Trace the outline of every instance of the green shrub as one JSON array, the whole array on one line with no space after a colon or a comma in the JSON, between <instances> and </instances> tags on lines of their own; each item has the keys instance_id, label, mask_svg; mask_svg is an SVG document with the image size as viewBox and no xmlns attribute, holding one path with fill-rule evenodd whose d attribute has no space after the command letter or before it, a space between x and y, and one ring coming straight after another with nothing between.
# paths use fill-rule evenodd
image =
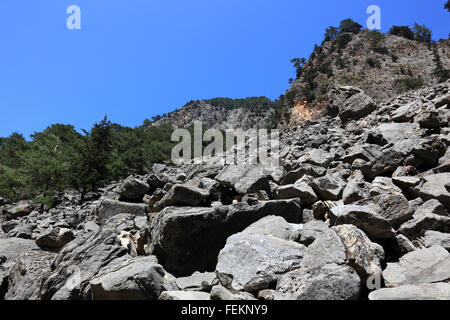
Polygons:
<instances>
[{"instance_id":1,"label":"green shrub","mask_svg":"<svg viewBox=\"0 0 450 320\"><path fill-rule=\"evenodd\" d=\"M394 26L390 29L389 34L398 36L403 37L407 39L414 40L414 33L410 28L409 26Z\"/></svg>"},{"instance_id":2,"label":"green shrub","mask_svg":"<svg viewBox=\"0 0 450 320\"><path fill-rule=\"evenodd\" d=\"M372 68L381 68L381 64L378 60L371 57L370 57L366 59L367 64Z\"/></svg>"},{"instance_id":3,"label":"green shrub","mask_svg":"<svg viewBox=\"0 0 450 320\"><path fill-rule=\"evenodd\" d=\"M432 39L432 31L424 25L418 25L416 22L413 29L414 31L414 37L416 41L427 43L431 43Z\"/></svg>"},{"instance_id":4,"label":"green shrub","mask_svg":"<svg viewBox=\"0 0 450 320\"><path fill-rule=\"evenodd\" d=\"M408 78L396 81L395 86L395 87L399 93L417 89L423 86L424 84L424 80L420 77L416 77L418 78Z\"/></svg>"}]
</instances>

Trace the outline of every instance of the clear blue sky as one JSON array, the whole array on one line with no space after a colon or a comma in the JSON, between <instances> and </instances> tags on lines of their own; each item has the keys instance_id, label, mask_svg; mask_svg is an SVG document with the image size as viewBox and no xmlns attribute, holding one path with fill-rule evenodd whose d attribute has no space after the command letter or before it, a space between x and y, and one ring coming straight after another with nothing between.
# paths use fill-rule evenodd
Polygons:
<instances>
[{"instance_id":1,"label":"clear blue sky","mask_svg":"<svg viewBox=\"0 0 450 320\"><path fill-rule=\"evenodd\" d=\"M275 99L288 88L288 79L295 74L289 60L294 57L308 57L315 43L321 42L325 28L349 16L365 26L367 18L366 9L371 3L380 6L382 11L382 32L394 25L411 25L415 22L429 26L433 30L435 39L447 38L450 31L450 13L443 9L445 0L346 0L340 1L296 0L88 0L0 0L0 136L6 136L16 130L27 136L35 131L40 131L52 123L66 123L87 129L107 114L111 121L130 126L139 126L145 118L171 111L193 98L265 96ZM80 6L82 14L82 30L70 30L66 29L67 7L73 4Z\"/></svg>"}]
</instances>

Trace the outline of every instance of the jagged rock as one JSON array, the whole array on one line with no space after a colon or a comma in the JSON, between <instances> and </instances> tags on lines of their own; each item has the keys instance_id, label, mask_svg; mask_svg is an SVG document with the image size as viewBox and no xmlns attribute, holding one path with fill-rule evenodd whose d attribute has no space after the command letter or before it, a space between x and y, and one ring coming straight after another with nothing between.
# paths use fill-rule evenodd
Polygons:
<instances>
[{"instance_id":1,"label":"jagged rock","mask_svg":"<svg viewBox=\"0 0 450 320\"><path fill-rule=\"evenodd\" d=\"M41 235L35 240L37 245L41 248L48 248L59 249L76 238L72 230L63 228L54 228L45 233Z\"/></svg>"},{"instance_id":2,"label":"jagged rock","mask_svg":"<svg viewBox=\"0 0 450 320\"><path fill-rule=\"evenodd\" d=\"M422 240L423 244L427 247L431 247L437 245L438 245L444 248L448 251L450 251L450 233L440 233L442 232L427 230L429 231L426 231Z\"/></svg>"},{"instance_id":3,"label":"jagged rock","mask_svg":"<svg viewBox=\"0 0 450 320\"><path fill-rule=\"evenodd\" d=\"M395 185L392 181L392 179L385 177L377 177L372 181L372 186L369 191L370 195L370 196L374 197L380 195L384 195L395 194L402 195L402 190Z\"/></svg>"},{"instance_id":4,"label":"jagged rock","mask_svg":"<svg viewBox=\"0 0 450 320\"><path fill-rule=\"evenodd\" d=\"M408 200L401 194L392 193L394 194L389 194L378 196L373 197L372 201L379 206L381 210L379 212L380 216L387 220L395 229L398 229L401 225L403 223L411 219L412 219L414 212L410 206Z\"/></svg>"},{"instance_id":5,"label":"jagged rock","mask_svg":"<svg viewBox=\"0 0 450 320\"><path fill-rule=\"evenodd\" d=\"M270 235L284 240L291 241L297 241L300 236L300 231L303 227L299 224L295 224L289 223L282 217L278 216L267 216L252 224L241 233L247 235L255 234L266 235Z\"/></svg>"},{"instance_id":6,"label":"jagged rock","mask_svg":"<svg viewBox=\"0 0 450 320\"><path fill-rule=\"evenodd\" d=\"M115 259L128 254L128 250L121 245L117 238L121 231L129 231L135 228L134 215L120 214L112 217L94 234L90 233L83 237L77 238L69 243L60 250L56 258L52 264L52 272L43 283L41 290L41 295L43 299L63 300L68 299L89 299L91 295L90 281L98 272L101 268Z\"/></svg>"},{"instance_id":7,"label":"jagged rock","mask_svg":"<svg viewBox=\"0 0 450 320\"><path fill-rule=\"evenodd\" d=\"M96 232L98 231L100 227L99 228L98 224L93 221L89 221L85 223L83 227L86 232Z\"/></svg>"},{"instance_id":8,"label":"jagged rock","mask_svg":"<svg viewBox=\"0 0 450 320\"><path fill-rule=\"evenodd\" d=\"M414 245L408 238L401 234L400 234L395 237L394 249L398 256L400 257L404 255L417 249Z\"/></svg>"},{"instance_id":9,"label":"jagged rock","mask_svg":"<svg viewBox=\"0 0 450 320\"><path fill-rule=\"evenodd\" d=\"M448 213L446 209L439 201L435 199L431 199L423 203L419 208L415 210L414 215L414 217L419 217L428 214L435 214L443 216L448 216Z\"/></svg>"},{"instance_id":10,"label":"jagged rock","mask_svg":"<svg viewBox=\"0 0 450 320\"><path fill-rule=\"evenodd\" d=\"M386 268L383 272L383 277L387 287L398 287L404 285L410 285L430 283L444 281L450 278L450 253L440 246L432 246L434 247L424 249L416 250L401 257L399 263L388 263Z\"/></svg>"},{"instance_id":11,"label":"jagged rock","mask_svg":"<svg viewBox=\"0 0 450 320\"><path fill-rule=\"evenodd\" d=\"M333 88L333 91L329 95L327 105L326 114L333 117L338 115L343 122L353 119L357 120L369 114L375 110L376 106L372 99L363 92L360 88L348 86L342 86L337 88Z\"/></svg>"},{"instance_id":12,"label":"jagged rock","mask_svg":"<svg viewBox=\"0 0 450 320\"><path fill-rule=\"evenodd\" d=\"M352 225L341 225L332 228L337 234L340 237L345 249L347 264L354 269L364 282L368 277L381 274L381 263L384 259L384 249L379 245L370 241L368 237L359 229Z\"/></svg>"},{"instance_id":13,"label":"jagged rock","mask_svg":"<svg viewBox=\"0 0 450 320\"><path fill-rule=\"evenodd\" d=\"M423 182L414 188L414 191L425 201L433 199L436 199L442 203L445 207L450 208L450 193L446 187L450 180L450 173L446 172L427 176L423 177Z\"/></svg>"},{"instance_id":14,"label":"jagged rock","mask_svg":"<svg viewBox=\"0 0 450 320\"><path fill-rule=\"evenodd\" d=\"M40 287L42 283L51 271L50 267L52 262L56 255L55 253L47 252L35 249L33 250L25 251L18 257L16 263L12 269L9 278L8 290L5 296L5 300L40 300Z\"/></svg>"},{"instance_id":15,"label":"jagged rock","mask_svg":"<svg viewBox=\"0 0 450 320\"><path fill-rule=\"evenodd\" d=\"M199 272L195 272L190 276L186 277L182 277L176 278L176 283L178 287L182 290L187 291L199 291L210 292L212 288L218 282L215 272L205 272L203 273Z\"/></svg>"},{"instance_id":16,"label":"jagged rock","mask_svg":"<svg viewBox=\"0 0 450 320\"><path fill-rule=\"evenodd\" d=\"M4 231L2 232L8 233L13 230L21 224L16 220L9 220L11 221L7 221L3 223L2 222L1 229Z\"/></svg>"},{"instance_id":17,"label":"jagged rock","mask_svg":"<svg viewBox=\"0 0 450 320\"><path fill-rule=\"evenodd\" d=\"M120 186L119 191L118 191L122 199L129 201L136 202L142 202L144 195L150 191L150 188L148 184L132 176L130 176L124 180Z\"/></svg>"},{"instance_id":18,"label":"jagged rock","mask_svg":"<svg viewBox=\"0 0 450 320\"><path fill-rule=\"evenodd\" d=\"M159 300L210 300L209 295L209 293L202 292L196 291L163 291L158 299Z\"/></svg>"},{"instance_id":19,"label":"jagged rock","mask_svg":"<svg viewBox=\"0 0 450 320\"><path fill-rule=\"evenodd\" d=\"M327 218L329 210L329 207L322 201L316 201L318 202L314 203L312 207L313 213L314 218L318 220L323 220L324 222Z\"/></svg>"},{"instance_id":20,"label":"jagged rock","mask_svg":"<svg viewBox=\"0 0 450 320\"><path fill-rule=\"evenodd\" d=\"M272 172L263 166L260 165L245 164L241 165L229 165L223 168L218 174L215 179L220 183L224 185L234 187L237 193L243 194L254 193L260 191L258 190L270 191L270 187L268 183L268 177Z\"/></svg>"},{"instance_id":21,"label":"jagged rock","mask_svg":"<svg viewBox=\"0 0 450 320\"><path fill-rule=\"evenodd\" d=\"M397 231L412 240L417 238L423 235L425 231L429 230L442 232L446 233L450 233L450 217L446 216L442 216L430 213L426 214L423 214L417 217L402 224Z\"/></svg>"},{"instance_id":22,"label":"jagged rock","mask_svg":"<svg viewBox=\"0 0 450 320\"><path fill-rule=\"evenodd\" d=\"M370 207L366 207L354 205L346 205L332 208L330 213L331 215L330 219L333 225L337 225L350 224L354 225L365 232L371 239L388 239L395 236L395 232L389 222L372 209Z\"/></svg>"},{"instance_id":23,"label":"jagged rock","mask_svg":"<svg viewBox=\"0 0 450 320\"><path fill-rule=\"evenodd\" d=\"M399 107L391 114L391 117L392 121L397 122L410 122L421 110L421 108L419 104L415 101L412 102L407 104Z\"/></svg>"},{"instance_id":24,"label":"jagged rock","mask_svg":"<svg viewBox=\"0 0 450 320\"><path fill-rule=\"evenodd\" d=\"M334 159L333 155L329 153L322 149L313 149L309 151L298 160L299 162L303 162L310 163L310 164L322 167L327 168L331 162Z\"/></svg>"},{"instance_id":25,"label":"jagged rock","mask_svg":"<svg viewBox=\"0 0 450 320\"><path fill-rule=\"evenodd\" d=\"M311 186L316 193L320 198L322 200L339 200L345 187L347 183L343 179L336 175L325 175L327 176L317 178L312 181Z\"/></svg>"},{"instance_id":26,"label":"jagged rock","mask_svg":"<svg viewBox=\"0 0 450 320\"><path fill-rule=\"evenodd\" d=\"M2 208L2 212L4 217L8 220L18 219L18 218L26 216L32 212L34 211L35 207L31 201L21 201L19 202L11 205L7 205Z\"/></svg>"},{"instance_id":27,"label":"jagged rock","mask_svg":"<svg viewBox=\"0 0 450 320\"><path fill-rule=\"evenodd\" d=\"M213 287L210 294L210 299L213 300L257 300L251 293L245 292L239 292L230 290L219 284Z\"/></svg>"},{"instance_id":28,"label":"jagged rock","mask_svg":"<svg viewBox=\"0 0 450 320\"><path fill-rule=\"evenodd\" d=\"M305 205L310 205L314 203L318 200L317 196L314 191L310 186L303 182L299 180L294 184L281 186L276 189L276 199L285 199L300 198Z\"/></svg>"},{"instance_id":29,"label":"jagged rock","mask_svg":"<svg viewBox=\"0 0 450 320\"><path fill-rule=\"evenodd\" d=\"M344 202L344 204L350 204L355 202L359 200L365 199L367 198L369 193L368 190L368 184L363 180L355 179L350 181L349 181L343 191L342 198Z\"/></svg>"},{"instance_id":30,"label":"jagged rock","mask_svg":"<svg viewBox=\"0 0 450 320\"><path fill-rule=\"evenodd\" d=\"M18 238L8 238L4 239L0 238L0 257L4 257L5 261L2 266L9 271L14 265L18 256L22 254L22 253L31 249L38 249L34 241Z\"/></svg>"},{"instance_id":31,"label":"jagged rock","mask_svg":"<svg viewBox=\"0 0 450 320\"><path fill-rule=\"evenodd\" d=\"M179 184L175 184L169 191L161 200L157 205L158 207L163 208L169 206L196 206L200 204L204 200L209 197L210 193L206 190L187 185Z\"/></svg>"},{"instance_id":32,"label":"jagged rock","mask_svg":"<svg viewBox=\"0 0 450 320\"><path fill-rule=\"evenodd\" d=\"M450 300L450 283L434 283L432 284L405 285L394 288L384 288L374 291L369 294L369 299L372 300Z\"/></svg>"},{"instance_id":33,"label":"jagged rock","mask_svg":"<svg viewBox=\"0 0 450 320\"><path fill-rule=\"evenodd\" d=\"M123 202L115 200L108 199L104 199L100 204L97 210L97 214L100 224L102 224L107 220L112 217L119 214L130 214L136 216L145 216L148 209L146 204L130 203Z\"/></svg>"},{"instance_id":34,"label":"jagged rock","mask_svg":"<svg viewBox=\"0 0 450 320\"><path fill-rule=\"evenodd\" d=\"M302 219L301 207L298 198L293 200L265 201L253 206L243 203L238 203L233 205L210 208L168 207L157 213L150 215L148 224L146 228L148 248L148 252L157 256L161 264L170 272L177 276L186 276L191 274L195 271L213 271L217 262L217 255L224 246L228 237L242 231L248 226L266 216L273 215L278 215L284 218L289 223L300 223Z\"/></svg>"},{"instance_id":35,"label":"jagged rock","mask_svg":"<svg viewBox=\"0 0 450 320\"><path fill-rule=\"evenodd\" d=\"M313 243L316 239L329 230L329 226L324 222L315 220L316 221L311 221L304 224L300 232L300 240L298 241L306 246L308 246Z\"/></svg>"},{"instance_id":36,"label":"jagged rock","mask_svg":"<svg viewBox=\"0 0 450 320\"><path fill-rule=\"evenodd\" d=\"M293 184L304 176L306 175L314 177L319 177L325 175L326 171L326 169L322 167L316 166L309 164L304 163L306 164L302 164L297 168L288 172L282 180L280 185L286 185Z\"/></svg>"},{"instance_id":37,"label":"jagged rock","mask_svg":"<svg viewBox=\"0 0 450 320\"><path fill-rule=\"evenodd\" d=\"M175 278L166 272L154 256L139 257L133 258L126 256L111 261L108 265L99 270L95 277L90 281L92 299L97 300L156 300L163 291L173 290L177 290L178 288L175 282Z\"/></svg>"},{"instance_id":38,"label":"jagged rock","mask_svg":"<svg viewBox=\"0 0 450 320\"><path fill-rule=\"evenodd\" d=\"M300 244L290 241L286 241L272 236L256 235L258 234L248 235L240 233L232 236L228 239L226 245L220 252L216 269L216 273L223 286L239 291L243 290L250 292L268 288L277 281L279 275L299 267L301 261L306 247Z\"/></svg>"},{"instance_id":39,"label":"jagged rock","mask_svg":"<svg viewBox=\"0 0 450 320\"><path fill-rule=\"evenodd\" d=\"M301 300L354 300L358 299L360 292L360 279L356 273L351 267L344 265L340 265L331 263L323 266L310 269L301 268L287 273L281 276L276 287L277 291L292 298L290 299Z\"/></svg>"}]
</instances>

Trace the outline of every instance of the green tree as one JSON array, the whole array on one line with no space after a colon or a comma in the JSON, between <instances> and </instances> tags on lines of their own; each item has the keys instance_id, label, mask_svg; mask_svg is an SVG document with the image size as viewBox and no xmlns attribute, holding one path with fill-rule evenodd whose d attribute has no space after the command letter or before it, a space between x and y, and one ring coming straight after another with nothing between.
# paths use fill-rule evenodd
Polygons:
<instances>
[{"instance_id":1,"label":"green tree","mask_svg":"<svg viewBox=\"0 0 450 320\"><path fill-rule=\"evenodd\" d=\"M445 8L450 12L450 0L448 0L444 7Z\"/></svg>"},{"instance_id":2,"label":"green tree","mask_svg":"<svg viewBox=\"0 0 450 320\"><path fill-rule=\"evenodd\" d=\"M303 66L306 61L306 59L304 58L294 58L293 60L292 58L290 62L293 63L293 64L296 69L296 81L298 78L299 80L301 76L303 71Z\"/></svg>"},{"instance_id":3,"label":"green tree","mask_svg":"<svg viewBox=\"0 0 450 320\"><path fill-rule=\"evenodd\" d=\"M324 42L332 41L333 40L338 36L339 32L338 28L334 27L335 26L331 26L326 29L324 37Z\"/></svg>"},{"instance_id":4,"label":"green tree","mask_svg":"<svg viewBox=\"0 0 450 320\"><path fill-rule=\"evenodd\" d=\"M414 37L416 41L427 43L431 43L432 39L432 31L424 25L420 25L416 23L415 24L413 29L414 31Z\"/></svg>"},{"instance_id":5,"label":"green tree","mask_svg":"<svg viewBox=\"0 0 450 320\"><path fill-rule=\"evenodd\" d=\"M339 31L340 34L345 33L353 33L357 34L361 31L362 27L359 23L356 22L351 19L345 19L340 22Z\"/></svg>"},{"instance_id":6,"label":"green tree","mask_svg":"<svg viewBox=\"0 0 450 320\"><path fill-rule=\"evenodd\" d=\"M398 36L403 37L407 39L414 40L414 33L409 26L394 26L389 30L389 34Z\"/></svg>"},{"instance_id":7,"label":"green tree","mask_svg":"<svg viewBox=\"0 0 450 320\"><path fill-rule=\"evenodd\" d=\"M112 125L106 116L101 122L94 125L90 132L84 131L85 135L84 144L79 155L72 160L71 165L71 185L80 191L81 195L81 201L83 202L86 194L90 191L97 191L100 186L107 182L110 178L110 162L112 157L113 147L111 129Z\"/></svg>"}]
</instances>

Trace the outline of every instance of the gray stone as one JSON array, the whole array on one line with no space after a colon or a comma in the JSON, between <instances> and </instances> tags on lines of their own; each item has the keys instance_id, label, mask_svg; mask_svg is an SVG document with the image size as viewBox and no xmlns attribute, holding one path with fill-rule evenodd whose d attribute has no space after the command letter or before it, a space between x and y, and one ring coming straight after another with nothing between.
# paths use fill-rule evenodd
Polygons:
<instances>
[{"instance_id":1,"label":"gray stone","mask_svg":"<svg viewBox=\"0 0 450 320\"><path fill-rule=\"evenodd\" d=\"M448 213L446 209L439 201L435 199L431 199L423 203L414 213L414 217L419 217L430 213L444 216L448 216Z\"/></svg>"},{"instance_id":2,"label":"gray stone","mask_svg":"<svg viewBox=\"0 0 450 320\"><path fill-rule=\"evenodd\" d=\"M218 257L218 263L216 267L216 272L220 281L225 287L240 291L244 290L250 292L268 288L277 281L279 275L299 267L306 247L300 244L290 241L286 241L272 236L236 234L228 238L226 245L221 251Z\"/></svg>"},{"instance_id":3,"label":"gray stone","mask_svg":"<svg viewBox=\"0 0 450 320\"><path fill-rule=\"evenodd\" d=\"M201 291L210 292L212 287L216 284L217 280L216 274L213 272L203 272L205 273L198 272L194 272L191 276L185 277L180 277L176 279L176 283L178 287L182 290L186 291Z\"/></svg>"},{"instance_id":4,"label":"gray stone","mask_svg":"<svg viewBox=\"0 0 450 320\"><path fill-rule=\"evenodd\" d=\"M238 203L233 205L210 208L192 207L168 207L157 213L150 215L145 237L149 252L157 256L160 262L168 271L177 276L189 276L195 271L213 271L217 262L217 255L224 246L228 237L242 231L253 223L266 216L275 215L282 216L288 223L300 223L302 219L301 207L298 199L291 200L265 201L253 206L243 203Z\"/></svg>"},{"instance_id":5,"label":"gray stone","mask_svg":"<svg viewBox=\"0 0 450 320\"><path fill-rule=\"evenodd\" d=\"M442 232L427 230L429 231L426 231L422 240L423 244L427 247L431 247L437 245L441 246L447 250L448 251L450 251L450 233L440 233Z\"/></svg>"},{"instance_id":6,"label":"gray stone","mask_svg":"<svg viewBox=\"0 0 450 320\"><path fill-rule=\"evenodd\" d=\"M307 246L308 246L313 243L316 239L329 230L329 226L325 222L316 220L308 222L304 224L300 232L300 238L299 242Z\"/></svg>"},{"instance_id":7,"label":"gray stone","mask_svg":"<svg viewBox=\"0 0 450 320\"><path fill-rule=\"evenodd\" d=\"M345 206L340 206L332 208L330 213L331 215L330 219L333 225L337 225L350 224L354 225L365 232L371 239L387 239L395 237L395 232L389 222L372 209L368 207L353 205L347 205Z\"/></svg>"},{"instance_id":8,"label":"gray stone","mask_svg":"<svg viewBox=\"0 0 450 320\"><path fill-rule=\"evenodd\" d=\"M92 295L91 296L93 300L156 300L163 291L173 290L177 290L178 288L175 282L175 278L166 272L161 265L158 264L156 257L152 256L145 256L133 258L125 256L112 261L106 266L102 268L90 282Z\"/></svg>"},{"instance_id":9,"label":"gray stone","mask_svg":"<svg viewBox=\"0 0 450 320\"><path fill-rule=\"evenodd\" d=\"M202 292L196 291L163 291L158 299L159 300L210 300L209 295L209 293Z\"/></svg>"},{"instance_id":10,"label":"gray stone","mask_svg":"<svg viewBox=\"0 0 450 320\"><path fill-rule=\"evenodd\" d=\"M145 216L148 209L148 204L129 203L108 199L103 199L97 209L97 213L98 219L101 224L105 223L108 219L116 215L121 214L130 214L136 216Z\"/></svg>"},{"instance_id":11,"label":"gray stone","mask_svg":"<svg viewBox=\"0 0 450 320\"><path fill-rule=\"evenodd\" d=\"M206 190L198 188L188 185L179 184L175 184L156 206L163 208L169 206L196 206L198 205L209 196L209 192Z\"/></svg>"},{"instance_id":12,"label":"gray stone","mask_svg":"<svg viewBox=\"0 0 450 320\"><path fill-rule=\"evenodd\" d=\"M55 228L50 230L36 238L36 243L40 248L59 249L76 238L72 230L63 228Z\"/></svg>"},{"instance_id":13,"label":"gray stone","mask_svg":"<svg viewBox=\"0 0 450 320\"><path fill-rule=\"evenodd\" d=\"M210 299L213 300L225 300L229 301L236 300L257 300L251 293L240 291L236 291L230 290L219 284L213 287L210 294Z\"/></svg>"},{"instance_id":14,"label":"gray stone","mask_svg":"<svg viewBox=\"0 0 450 320\"><path fill-rule=\"evenodd\" d=\"M450 193L445 186L450 180L450 172L445 172L447 173L442 173L426 176L423 178L424 182L415 187L414 190L424 201L435 199L439 200L445 207L450 208Z\"/></svg>"},{"instance_id":15,"label":"gray stone","mask_svg":"<svg viewBox=\"0 0 450 320\"><path fill-rule=\"evenodd\" d=\"M450 233L450 217L433 214L429 213L430 214L423 214L417 217L402 224L397 231L412 240L417 238L423 235L425 231L430 230L442 232L446 233Z\"/></svg>"},{"instance_id":16,"label":"gray stone","mask_svg":"<svg viewBox=\"0 0 450 320\"><path fill-rule=\"evenodd\" d=\"M263 218L252 224L244 230L243 229L242 234L251 235L251 234L270 235L284 240L291 241L297 241L300 236L300 231L302 227L300 224L296 224L288 223L283 217L277 216L267 216Z\"/></svg>"},{"instance_id":17,"label":"gray stone","mask_svg":"<svg viewBox=\"0 0 450 320\"><path fill-rule=\"evenodd\" d=\"M120 186L118 191L122 199L131 201L142 202L144 195L150 191L150 188L148 184L132 176L130 176L124 180Z\"/></svg>"},{"instance_id":18,"label":"gray stone","mask_svg":"<svg viewBox=\"0 0 450 320\"><path fill-rule=\"evenodd\" d=\"M401 257L399 263L388 263L386 268L383 272L383 277L387 287L396 287L404 285L410 285L430 283L444 281L450 278L450 253L440 246L432 246L434 247L424 249L416 250Z\"/></svg>"},{"instance_id":19,"label":"gray stone","mask_svg":"<svg viewBox=\"0 0 450 320\"><path fill-rule=\"evenodd\" d=\"M345 181L337 175L325 175L327 176L317 178L312 181L311 186L316 193L320 198L322 200L337 200L341 199L342 193L347 183L346 181Z\"/></svg>"},{"instance_id":20,"label":"gray stone","mask_svg":"<svg viewBox=\"0 0 450 320\"><path fill-rule=\"evenodd\" d=\"M276 195L277 199L285 199L300 198L303 204L310 205L314 203L318 200L317 196L312 188L304 182L298 181L294 184L281 186L276 189Z\"/></svg>"},{"instance_id":21,"label":"gray stone","mask_svg":"<svg viewBox=\"0 0 450 320\"><path fill-rule=\"evenodd\" d=\"M369 295L369 300L450 300L450 283L434 283L432 284L405 285L394 288L385 288L373 291Z\"/></svg>"},{"instance_id":22,"label":"gray stone","mask_svg":"<svg viewBox=\"0 0 450 320\"><path fill-rule=\"evenodd\" d=\"M229 165L222 169L218 174L215 179L220 183L226 186L232 186L237 192L241 194L254 193L260 191L258 190L270 191L270 187L268 183L268 176L270 176L271 171L260 165L245 164L243 165Z\"/></svg>"},{"instance_id":23,"label":"gray stone","mask_svg":"<svg viewBox=\"0 0 450 320\"><path fill-rule=\"evenodd\" d=\"M12 268L15 265L17 257L26 251L33 249L38 249L34 241L18 238L8 238L4 239L0 238L0 255L7 259L3 264L3 268L4 267L8 270Z\"/></svg>"},{"instance_id":24,"label":"gray stone","mask_svg":"<svg viewBox=\"0 0 450 320\"><path fill-rule=\"evenodd\" d=\"M45 278L51 273L51 264L56 255L55 253L47 252L35 249L33 250L25 251L18 257L16 263L12 269L9 278L9 282L8 291L5 296L5 300L40 300L40 287Z\"/></svg>"}]
</instances>

